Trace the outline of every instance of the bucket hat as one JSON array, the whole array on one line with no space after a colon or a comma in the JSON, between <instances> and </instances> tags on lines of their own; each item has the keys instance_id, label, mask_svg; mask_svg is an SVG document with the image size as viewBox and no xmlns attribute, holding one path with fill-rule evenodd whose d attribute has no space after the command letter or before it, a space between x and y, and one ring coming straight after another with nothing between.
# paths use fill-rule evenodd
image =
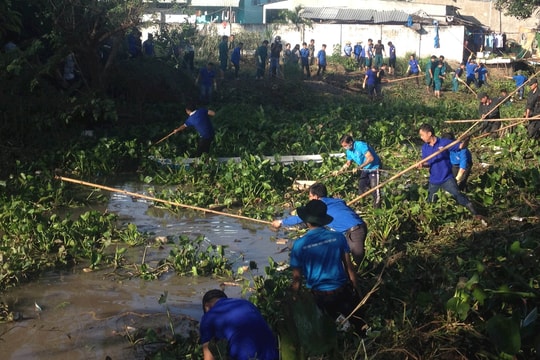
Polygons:
<instances>
[{"instance_id":1,"label":"bucket hat","mask_svg":"<svg viewBox=\"0 0 540 360\"><path fill-rule=\"evenodd\" d=\"M327 213L327 207L325 203L320 200L310 200L306 205L297 208L297 213L300 218L305 222L310 223L316 225L323 226L328 224L333 221L333 217L329 216Z\"/></svg>"}]
</instances>

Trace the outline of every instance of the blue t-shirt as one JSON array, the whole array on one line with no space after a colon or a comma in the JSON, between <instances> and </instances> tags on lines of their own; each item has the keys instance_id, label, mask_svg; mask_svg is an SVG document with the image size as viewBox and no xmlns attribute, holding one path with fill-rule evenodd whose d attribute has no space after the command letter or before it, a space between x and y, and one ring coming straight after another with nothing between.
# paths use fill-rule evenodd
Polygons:
<instances>
[{"instance_id":1,"label":"blue t-shirt","mask_svg":"<svg viewBox=\"0 0 540 360\"><path fill-rule=\"evenodd\" d=\"M352 53L352 49L353 50L351 45L346 45L344 48L344 50L345 56L350 57Z\"/></svg>"},{"instance_id":2,"label":"blue t-shirt","mask_svg":"<svg viewBox=\"0 0 540 360\"><path fill-rule=\"evenodd\" d=\"M452 171L452 166L450 162L450 158L449 151L458 151L460 143L456 143L454 146L440 153L426 162L430 168L430 175L429 182L436 185L439 185L443 183L453 176ZM442 148L453 142L453 140L442 138L435 138L437 139L434 145L432 146L426 143L422 147L422 159L423 159L437 152Z\"/></svg>"},{"instance_id":3,"label":"blue t-shirt","mask_svg":"<svg viewBox=\"0 0 540 360\"><path fill-rule=\"evenodd\" d=\"M395 59L396 57L396 49L394 45L391 45L389 48L389 58L391 59Z\"/></svg>"},{"instance_id":4,"label":"blue t-shirt","mask_svg":"<svg viewBox=\"0 0 540 360\"><path fill-rule=\"evenodd\" d=\"M290 256L290 266L301 270L306 280L306 287L310 289L321 291L329 291L337 289L345 285L349 280L342 261L342 255L350 253L350 249L344 236L342 233L319 227L310 230L302 237L296 240L293 245Z\"/></svg>"},{"instance_id":5,"label":"blue t-shirt","mask_svg":"<svg viewBox=\"0 0 540 360\"><path fill-rule=\"evenodd\" d=\"M238 65L240 61L241 53L241 49L240 47L236 47L233 51L231 55L231 62L236 65Z\"/></svg>"},{"instance_id":6,"label":"blue t-shirt","mask_svg":"<svg viewBox=\"0 0 540 360\"><path fill-rule=\"evenodd\" d=\"M472 156L470 152L467 148L463 148L458 151L450 151L450 161L453 166L458 166L462 169L466 169L471 167L472 163Z\"/></svg>"},{"instance_id":7,"label":"blue t-shirt","mask_svg":"<svg viewBox=\"0 0 540 360\"><path fill-rule=\"evenodd\" d=\"M409 64L411 73L415 73L413 74L419 73L419 65L416 59L411 59L413 60L409 60Z\"/></svg>"},{"instance_id":8,"label":"blue t-shirt","mask_svg":"<svg viewBox=\"0 0 540 360\"><path fill-rule=\"evenodd\" d=\"M200 108L193 112L188 118L184 124L188 127L194 127L199 134L201 138L206 139L212 139L215 134L214 129L208 114L208 109Z\"/></svg>"},{"instance_id":9,"label":"blue t-shirt","mask_svg":"<svg viewBox=\"0 0 540 360\"><path fill-rule=\"evenodd\" d=\"M527 79L527 77L523 75L517 75L513 76L513 78L514 82L515 80L516 87L519 87L524 84Z\"/></svg>"},{"instance_id":10,"label":"blue t-shirt","mask_svg":"<svg viewBox=\"0 0 540 360\"><path fill-rule=\"evenodd\" d=\"M308 65L309 63L309 49L307 48L301 48L300 51L301 61L303 65Z\"/></svg>"},{"instance_id":11,"label":"blue t-shirt","mask_svg":"<svg viewBox=\"0 0 540 360\"><path fill-rule=\"evenodd\" d=\"M333 217L333 221L327 225L329 227L338 232L345 232L349 229L364 222L362 218L341 199L339 199L328 197L324 197L320 199L327 205L327 214ZM291 226L304 222L299 216L290 216L282 220L282 226Z\"/></svg>"},{"instance_id":12,"label":"blue t-shirt","mask_svg":"<svg viewBox=\"0 0 540 360\"><path fill-rule=\"evenodd\" d=\"M366 72L367 79L366 81L367 85L375 85L377 82L377 73L371 69L368 69Z\"/></svg>"},{"instance_id":13,"label":"blue t-shirt","mask_svg":"<svg viewBox=\"0 0 540 360\"><path fill-rule=\"evenodd\" d=\"M477 65L473 62L469 62L466 66L466 74L467 78L474 78L475 76L475 71L477 67Z\"/></svg>"},{"instance_id":14,"label":"blue t-shirt","mask_svg":"<svg viewBox=\"0 0 540 360\"><path fill-rule=\"evenodd\" d=\"M228 351L231 358L237 360L247 360L255 358L259 360L279 360L279 355L277 341L268 325L256 307L250 302L244 299L226 298L218 300L210 310L203 315L200 324L200 340L201 344L208 342L214 338L219 339L226 339L228 343Z\"/></svg>"},{"instance_id":15,"label":"blue t-shirt","mask_svg":"<svg viewBox=\"0 0 540 360\"><path fill-rule=\"evenodd\" d=\"M476 70L476 71L478 74L478 79L482 81L484 81L486 80L486 76L488 72L488 69L485 67L478 67Z\"/></svg>"},{"instance_id":16,"label":"blue t-shirt","mask_svg":"<svg viewBox=\"0 0 540 360\"><path fill-rule=\"evenodd\" d=\"M326 58L326 52L323 50L319 50L318 55L317 53L318 64L322 66L326 66L327 65Z\"/></svg>"},{"instance_id":17,"label":"blue t-shirt","mask_svg":"<svg viewBox=\"0 0 540 360\"><path fill-rule=\"evenodd\" d=\"M362 165L366 159L365 154L369 151L373 157L373 161L365 166L362 170L377 170L380 166L380 160L378 156L372 147L365 142L356 140L353 144L353 148L346 150L346 156L347 160L353 161L358 165ZM376 75L374 71L375 77L376 80ZM369 77L368 82L369 84Z\"/></svg>"},{"instance_id":18,"label":"blue t-shirt","mask_svg":"<svg viewBox=\"0 0 540 360\"><path fill-rule=\"evenodd\" d=\"M353 51L356 56L360 56L360 55L362 52L362 46L360 44L356 44L354 47Z\"/></svg>"},{"instance_id":19,"label":"blue t-shirt","mask_svg":"<svg viewBox=\"0 0 540 360\"><path fill-rule=\"evenodd\" d=\"M207 87L211 87L213 84L215 77L215 72L214 70L210 70L209 71L207 67L202 67L199 72L199 81L203 86Z\"/></svg>"},{"instance_id":20,"label":"blue t-shirt","mask_svg":"<svg viewBox=\"0 0 540 360\"><path fill-rule=\"evenodd\" d=\"M366 55L366 47L362 47L361 50L360 55L361 57L365 57Z\"/></svg>"}]
</instances>

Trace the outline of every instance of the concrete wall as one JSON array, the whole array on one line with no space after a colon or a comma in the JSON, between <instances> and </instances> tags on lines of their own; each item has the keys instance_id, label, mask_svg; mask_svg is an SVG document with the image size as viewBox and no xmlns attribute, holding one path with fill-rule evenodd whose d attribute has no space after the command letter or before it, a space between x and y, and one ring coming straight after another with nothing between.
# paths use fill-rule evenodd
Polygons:
<instances>
[{"instance_id":1,"label":"concrete wall","mask_svg":"<svg viewBox=\"0 0 540 360\"><path fill-rule=\"evenodd\" d=\"M298 31L295 26L287 25L273 25L256 24L249 25L233 24L231 30L241 40L242 32L257 33L261 34L261 41L265 39L272 41L267 35L270 28L273 36L280 35L283 43L291 43L293 48L296 43L309 42L310 38L315 40L316 50L320 49L323 43L327 45L327 51L330 55L335 44L339 44L341 51L348 40L353 44L361 40L365 45L370 37L375 42L380 38L385 46L391 40L396 47L397 57L402 57L409 53L414 53L420 58L436 55L444 55L447 60L461 62L463 52L464 26L439 27L439 38L440 48L434 48L435 26L424 26L422 34L405 26L397 25L361 25L339 24L313 24L313 28L307 27Z\"/></svg>"}]
</instances>

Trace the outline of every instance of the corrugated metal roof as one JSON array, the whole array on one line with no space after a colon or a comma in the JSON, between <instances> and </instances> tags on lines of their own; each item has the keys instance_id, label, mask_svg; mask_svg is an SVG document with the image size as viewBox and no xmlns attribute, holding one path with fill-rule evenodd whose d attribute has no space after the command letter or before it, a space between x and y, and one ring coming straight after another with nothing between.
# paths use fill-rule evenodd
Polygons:
<instances>
[{"instance_id":1,"label":"corrugated metal roof","mask_svg":"<svg viewBox=\"0 0 540 360\"><path fill-rule=\"evenodd\" d=\"M338 8L332 8L310 7L306 7L302 13L302 17L314 19L333 20L337 17L339 10Z\"/></svg>"},{"instance_id":2,"label":"corrugated metal roof","mask_svg":"<svg viewBox=\"0 0 540 360\"><path fill-rule=\"evenodd\" d=\"M331 8L333 7L306 7L301 15L303 18L338 21L344 21L349 22L353 21L357 22L392 23L406 23L409 15L402 11L393 10L391 11L380 11L369 9Z\"/></svg>"},{"instance_id":3,"label":"corrugated metal roof","mask_svg":"<svg viewBox=\"0 0 540 360\"><path fill-rule=\"evenodd\" d=\"M402 11L394 10L390 10L392 11L377 11L374 15L374 23L400 23L407 22L408 18L408 14Z\"/></svg>"},{"instance_id":4,"label":"corrugated metal roof","mask_svg":"<svg viewBox=\"0 0 540 360\"><path fill-rule=\"evenodd\" d=\"M375 13L378 11L370 9L339 9L338 16L339 20L348 21L372 21Z\"/></svg>"}]
</instances>

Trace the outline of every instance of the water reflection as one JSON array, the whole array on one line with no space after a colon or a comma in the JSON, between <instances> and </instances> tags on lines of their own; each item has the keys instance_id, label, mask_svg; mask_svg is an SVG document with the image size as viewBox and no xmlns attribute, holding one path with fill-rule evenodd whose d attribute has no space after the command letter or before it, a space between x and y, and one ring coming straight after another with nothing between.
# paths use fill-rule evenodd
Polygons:
<instances>
[{"instance_id":1,"label":"water reflection","mask_svg":"<svg viewBox=\"0 0 540 360\"><path fill-rule=\"evenodd\" d=\"M139 279L124 279L108 276L110 269L85 273L80 267L67 272L47 273L34 282L12 289L1 295L0 300L9 304L10 308L22 314L24 320L0 325L1 354L3 359L104 359L107 355L114 359L143 359L145 354L136 353L124 336L130 325L152 321L167 326L166 306L158 303L159 296L168 290L167 306L176 319L176 324L187 324L179 320L185 316L198 320L202 315L200 300L207 290L218 287L222 280L205 278L180 277L170 273L155 281L146 281ZM261 223L251 223L224 216L205 214L189 210L176 213L154 207L147 201L120 194L113 193L107 210L118 214L121 223L135 223L139 230L158 236L172 236L187 235L192 238L203 234L209 243L228 246L227 258L236 261L235 268L255 260L262 272L270 256L277 261L285 261L289 254L281 251L285 245L277 245L274 240L277 234ZM117 188L144 194L148 187L137 183L127 183ZM147 249L149 260L167 257L166 250L151 247ZM227 288L226 292L231 296L239 296L240 288ZM141 259L144 249L138 248L130 256ZM42 307L42 312L36 312L35 303Z\"/></svg>"}]
</instances>

